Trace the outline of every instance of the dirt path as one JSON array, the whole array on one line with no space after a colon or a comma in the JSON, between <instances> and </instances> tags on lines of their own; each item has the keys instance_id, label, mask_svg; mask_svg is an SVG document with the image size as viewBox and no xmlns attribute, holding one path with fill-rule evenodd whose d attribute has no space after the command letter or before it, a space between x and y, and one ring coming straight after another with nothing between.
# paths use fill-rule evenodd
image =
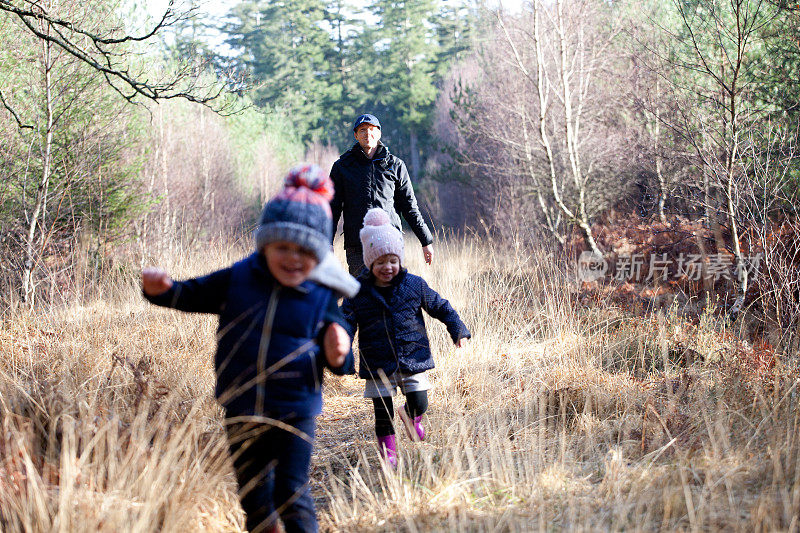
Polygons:
<instances>
[{"instance_id":1,"label":"dirt path","mask_svg":"<svg viewBox=\"0 0 800 533\"><path fill-rule=\"evenodd\" d=\"M317 431L311 470L312 491L320 513L324 513L330 500L324 489L330 475L341 475L350 464L354 464L365 455L378 468L377 459L374 452L373 416L370 402L363 398L363 381L354 376L340 377L328 375L325 384L323 413L317 418Z\"/></svg>"}]
</instances>

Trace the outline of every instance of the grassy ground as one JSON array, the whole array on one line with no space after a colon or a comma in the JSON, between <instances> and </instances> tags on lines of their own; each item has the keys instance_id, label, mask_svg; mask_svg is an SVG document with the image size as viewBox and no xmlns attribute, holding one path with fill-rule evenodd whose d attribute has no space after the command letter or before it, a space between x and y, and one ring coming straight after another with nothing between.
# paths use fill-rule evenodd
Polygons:
<instances>
[{"instance_id":1,"label":"grassy ground","mask_svg":"<svg viewBox=\"0 0 800 533\"><path fill-rule=\"evenodd\" d=\"M610 305L580 306L570 295L576 284L562 274L564 262L546 254L496 249L470 241L440 244L433 267L422 266L418 245L408 243L409 268L452 302L474 334L469 348L456 351L441 324L428 321L435 358L426 443L413 443L399 437L401 465L396 474L383 471L377 460L370 404L361 397L363 384L354 378L328 378L312 468L312 483L323 531L437 531L624 530L797 530L800 513L800 456L796 372L786 359L764 347L753 348L707 316L695 325L667 313L635 318ZM4 318L0 332L0 522L4 531L238 531L242 522L223 437L220 412L212 398L214 319L154 308L143 303L131 273L105 286L102 297L58 309L32 313L18 312ZM177 277L200 274L233 261L238 252L228 249L201 257L182 257L166 265Z\"/></svg>"}]
</instances>

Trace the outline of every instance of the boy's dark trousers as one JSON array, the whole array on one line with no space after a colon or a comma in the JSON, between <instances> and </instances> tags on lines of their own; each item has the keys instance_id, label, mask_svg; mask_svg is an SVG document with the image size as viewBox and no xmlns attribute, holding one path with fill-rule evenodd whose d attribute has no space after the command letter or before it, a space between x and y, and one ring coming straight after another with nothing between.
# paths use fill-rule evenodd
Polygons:
<instances>
[{"instance_id":1,"label":"boy's dark trousers","mask_svg":"<svg viewBox=\"0 0 800 533\"><path fill-rule=\"evenodd\" d=\"M309 471L316 421L311 417L283 419L279 425L259 423L233 423L226 427L230 452L233 458L241 504L246 514L246 529L252 533L273 531L280 516L287 533L318 531L315 509L308 485Z\"/></svg>"}]
</instances>

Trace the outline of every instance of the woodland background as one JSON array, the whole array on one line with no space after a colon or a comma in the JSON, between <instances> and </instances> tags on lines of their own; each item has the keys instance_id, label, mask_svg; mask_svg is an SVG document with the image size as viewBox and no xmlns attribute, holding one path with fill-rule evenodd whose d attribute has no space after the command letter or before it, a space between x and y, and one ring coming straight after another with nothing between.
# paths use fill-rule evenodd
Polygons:
<instances>
[{"instance_id":1,"label":"woodland background","mask_svg":"<svg viewBox=\"0 0 800 533\"><path fill-rule=\"evenodd\" d=\"M193 242L214 234L246 229L290 162L310 158L326 166L351 144L351 118L367 110L382 118L384 141L409 164L426 215L436 228L489 232L500 238L583 248L612 256L625 246L602 235L622 216L627 226L694 224L716 238L710 247L731 254L739 272L753 253L775 252L775 241L794 231L798 170L797 152L800 58L797 3L788 1L530 2L514 13L477 4L423 0L372 3L365 7L319 1L233 3L227 15L213 19L192 3L174 4L161 20L139 3L3 2L2 7L2 146L0 208L3 302L53 302L66 273L89 256L90 268L103 270L122 248L161 249L178 239ZM741 310L755 282L744 277L726 289L735 312ZM783 251L769 263L787 276L794 259Z\"/></svg>"},{"instance_id":2,"label":"woodland background","mask_svg":"<svg viewBox=\"0 0 800 533\"><path fill-rule=\"evenodd\" d=\"M247 253L257 215L292 163L308 159L327 167L352 144L351 120L364 111L380 117L385 144L407 162L425 216L437 233L438 257L429 271L413 258L409 263L450 299L477 332L468 367L435 329L438 388L431 400L432 441L403 451L408 477L382 476L369 452L369 414L357 399L359 383L348 377L329 386L313 477L323 526L332 530L413 530L579 528L596 519L600 528L693 528L796 529L800 515L800 449L797 406L800 279L797 206L800 183L800 4L785 0L531 0L512 10L471 2L425 0L356 2L309 0L232 2L225 17L207 15L202 4L178 1L162 12L135 0L0 0L0 371L0 471L0 523L10 530L177 530L188 520L206 529L231 530L241 523L211 386L212 321L146 308L136 282L142 265L162 264L179 276L197 276ZM591 252L608 263L607 276L590 282L575 277L580 253ZM646 259L640 277L617 281L621 260L636 253ZM650 258L667 256L671 265L666 282L648 280ZM704 266L699 280L679 270L680 257L698 256ZM727 276L712 276L711 260L727 258Z\"/></svg>"}]
</instances>

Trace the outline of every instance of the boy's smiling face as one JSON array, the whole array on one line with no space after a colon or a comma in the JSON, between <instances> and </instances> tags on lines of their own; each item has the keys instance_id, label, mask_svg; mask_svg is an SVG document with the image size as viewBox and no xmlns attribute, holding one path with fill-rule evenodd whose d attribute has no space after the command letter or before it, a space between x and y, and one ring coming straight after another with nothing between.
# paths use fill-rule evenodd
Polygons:
<instances>
[{"instance_id":1,"label":"boy's smiling face","mask_svg":"<svg viewBox=\"0 0 800 533\"><path fill-rule=\"evenodd\" d=\"M279 283L288 287L296 287L305 281L318 262L314 253L308 249L288 241L276 241L266 244L263 251L269 270Z\"/></svg>"},{"instance_id":2,"label":"boy's smiling face","mask_svg":"<svg viewBox=\"0 0 800 533\"><path fill-rule=\"evenodd\" d=\"M372 272L376 279L376 284L379 286L388 286L392 279L399 273L400 267L400 260L398 256L394 254L384 254L374 261L372 265Z\"/></svg>"}]
</instances>

